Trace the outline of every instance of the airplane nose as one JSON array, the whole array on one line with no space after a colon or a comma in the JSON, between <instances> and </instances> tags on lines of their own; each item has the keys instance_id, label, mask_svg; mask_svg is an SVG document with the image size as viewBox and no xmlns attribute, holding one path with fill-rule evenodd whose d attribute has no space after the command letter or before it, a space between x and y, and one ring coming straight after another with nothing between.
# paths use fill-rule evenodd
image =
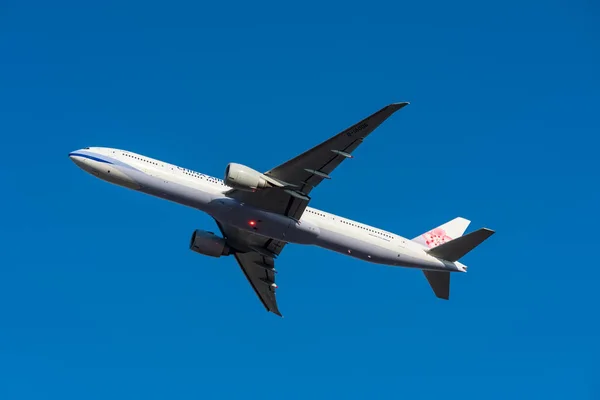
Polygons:
<instances>
[{"instance_id":1,"label":"airplane nose","mask_svg":"<svg viewBox=\"0 0 600 400\"><path fill-rule=\"evenodd\" d=\"M89 160L78 150L73 152L69 153L69 157L74 164L81 169L95 176L99 176L99 172L96 166L90 164Z\"/></svg>"},{"instance_id":2,"label":"airplane nose","mask_svg":"<svg viewBox=\"0 0 600 400\"><path fill-rule=\"evenodd\" d=\"M69 153L69 157L77 166L81 168L83 167L85 163L84 158L79 155L77 150Z\"/></svg>"}]
</instances>

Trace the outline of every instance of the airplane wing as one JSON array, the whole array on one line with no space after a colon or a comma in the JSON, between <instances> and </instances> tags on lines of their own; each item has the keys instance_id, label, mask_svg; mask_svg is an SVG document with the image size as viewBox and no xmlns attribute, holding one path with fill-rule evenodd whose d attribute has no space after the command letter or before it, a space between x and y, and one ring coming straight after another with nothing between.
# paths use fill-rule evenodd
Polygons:
<instances>
[{"instance_id":1,"label":"airplane wing","mask_svg":"<svg viewBox=\"0 0 600 400\"><path fill-rule=\"evenodd\" d=\"M234 250L233 254L248 281L267 310L277 315L282 316L278 308L275 293L276 288L275 283L275 265L274 260L284 247L286 243L271 239L266 238L244 231L232 226L216 221L218 226L227 242L230 247Z\"/></svg>"},{"instance_id":2,"label":"airplane wing","mask_svg":"<svg viewBox=\"0 0 600 400\"><path fill-rule=\"evenodd\" d=\"M389 105L322 143L286 162L266 172L265 174L285 184L285 188L271 188L259 190L255 192L245 192L237 190L229 191L228 195L248 204L296 219L300 218L310 199L308 195L315 187L325 179L329 179L333 170L347 158L352 158L352 153L362 142L365 138L394 113L408 104L408 101Z\"/></svg>"}]
</instances>

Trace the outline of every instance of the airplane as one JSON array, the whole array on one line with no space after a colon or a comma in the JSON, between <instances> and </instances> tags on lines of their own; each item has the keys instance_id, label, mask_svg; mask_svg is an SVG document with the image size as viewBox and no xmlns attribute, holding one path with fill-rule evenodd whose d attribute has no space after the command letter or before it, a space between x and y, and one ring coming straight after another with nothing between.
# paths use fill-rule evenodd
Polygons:
<instances>
[{"instance_id":1,"label":"airplane","mask_svg":"<svg viewBox=\"0 0 600 400\"><path fill-rule=\"evenodd\" d=\"M344 161L353 158L353 153L363 140L394 113L409 104L408 101L390 104L347 129L292 159L264 173L237 163L228 163L223 180L142 155L120 149L100 147L88 147L69 153L70 159L83 170L105 181L203 211L215 220L221 234L198 229L192 233L189 246L192 251L211 257L233 256L266 310L282 317L276 299L275 260L287 244L314 245L375 264L413 268L422 270L435 295L442 299L449 300L451 272L467 272L467 267L458 260L493 234L493 230L483 228L463 235L471 221L458 217L411 240L384 230L310 207L310 192L324 180L329 180L334 169Z\"/></svg>"}]
</instances>

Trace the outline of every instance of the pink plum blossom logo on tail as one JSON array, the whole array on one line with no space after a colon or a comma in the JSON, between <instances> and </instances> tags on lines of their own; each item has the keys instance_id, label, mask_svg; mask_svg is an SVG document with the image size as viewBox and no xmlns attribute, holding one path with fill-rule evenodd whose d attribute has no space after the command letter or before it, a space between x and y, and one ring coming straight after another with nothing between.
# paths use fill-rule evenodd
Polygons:
<instances>
[{"instance_id":1,"label":"pink plum blossom logo on tail","mask_svg":"<svg viewBox=\"0 0 600 400\"><path fill-rule=\"evenodd\" d=\"M436 228L422 235L425 241L426 245L430 248L435 247L452 240L452 238L446 234L445 230L441 228Z\"/></svg>"}]
</instances>

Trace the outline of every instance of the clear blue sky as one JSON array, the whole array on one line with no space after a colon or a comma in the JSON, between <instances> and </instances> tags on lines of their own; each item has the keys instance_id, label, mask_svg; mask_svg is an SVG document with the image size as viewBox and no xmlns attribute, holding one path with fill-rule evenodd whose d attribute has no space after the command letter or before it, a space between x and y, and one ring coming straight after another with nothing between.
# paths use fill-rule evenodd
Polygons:
<instances>
[{"instance_id":1,"label":"clear blue sky","mask_svg":"<svg viewBox=\"0 0 600 400\"><path fill-rule=\"evenodd\" d=\"M106 1L92 7L85 2L7 1L0 4L0 129L2 141L0 248L0 391L1 399L212 398L492 398L599 399L599 263L597 258L600 67L599 7L593 1L415 2L225 2L201 5L197 2ZM450 302L436 299L419 271L375 266L317 248L289 245L278 260L278 297L283 320L265 311L232 258L212 259L192 253L187 246L193 229L217 229L211 218L199 212L102 182L80 171L67 157L69 151L90 145L123 148L221 177L228 162L240 162L265 171L336 133L395 100L412 102L367 139L356 154L314 192L312 206L412 237L459 215L472 220L471 230L485 225L498 233L464 259L470 273L454 277Z\"/></svg>"}]
</instances>

